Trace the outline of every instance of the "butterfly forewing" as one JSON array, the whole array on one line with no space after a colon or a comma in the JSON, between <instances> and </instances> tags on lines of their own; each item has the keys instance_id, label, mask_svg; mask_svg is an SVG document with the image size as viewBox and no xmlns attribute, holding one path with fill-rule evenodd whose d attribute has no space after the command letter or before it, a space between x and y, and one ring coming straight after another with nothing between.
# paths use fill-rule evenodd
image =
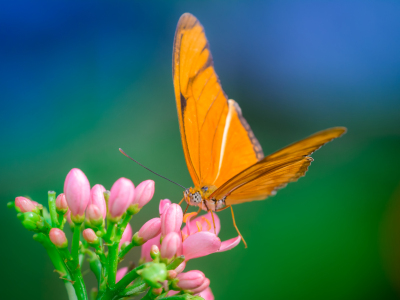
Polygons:
<instances>
[{"instance_id":1,"label":"butterfly forewing","mask_svg":"<svg viewBox=\"0 0 400 300\"><path fill-rule=\"evenodd\" d=\"M221 87L218 77L214 70L213 61L203 27L193 15L187 13L182 16L178 23L175 36L173 56L173 76L181 136L186 162L194 184L199 187L206 185L219 185L246 168L260 160L263 156L261 148L251 129L241 115L240 109L234 101L229 101Z\"/></svg>"}]
</instances>

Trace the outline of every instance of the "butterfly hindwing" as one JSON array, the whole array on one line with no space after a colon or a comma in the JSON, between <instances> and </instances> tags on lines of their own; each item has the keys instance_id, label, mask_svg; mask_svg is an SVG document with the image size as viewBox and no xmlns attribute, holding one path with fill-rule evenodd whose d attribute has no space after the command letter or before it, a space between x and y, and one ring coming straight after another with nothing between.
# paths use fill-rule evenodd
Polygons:
<instances>
[{"instance_id":1,"label":"butterfly hindwing","mask_svg":"<svg viewBox=\"0 0 400 300\"><path fill-rule=\"evenodd\" d=\"M340 136L346 132L345 127L337 127L321 131L309 137L284 148L266 157L230 179L222 185L209 197L219 199L226 197L226 204L228 205L241 203L256 200L262 200L275 193L277 189L284 187L287 183L292 182L305 175L308 168L312 161L312 159L309 155L331 140Z\"/></svg>"}]
</instances>

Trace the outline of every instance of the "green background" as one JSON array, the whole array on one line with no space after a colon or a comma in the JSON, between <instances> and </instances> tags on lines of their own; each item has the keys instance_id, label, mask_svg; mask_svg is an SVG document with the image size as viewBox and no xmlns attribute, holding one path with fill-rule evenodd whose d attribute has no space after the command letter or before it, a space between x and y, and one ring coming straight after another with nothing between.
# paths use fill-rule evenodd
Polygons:
<instances>
[{"instance_id":1,"label":"green background","mask_svg":"<svg viewBox=\"0 0 400 300\"><path fill-rule=\"evenodd\" d=\"M168 198L177 203L182 197L181 189L139 167L118 152L119 147L148 167L186 186L192 185L184 160L179 133L171 74L172 43L176 24L181 14L187 11L196 15L205 28L224 91L239 103L244 115L267 154L317 131L333 126L347 126L348 134L317 151L307 175L267 200L235 206L236 221L249 246L246 250L242 244L228 252L215 254L190 261L186 269L201 269L209 278L216 299L349 299L400 299L400 55L400 4L396 1L365 2L361 1L270 1L135 2L16 2L1 4L0 89L0 176L1 280L1 299L67 299L66 291L41 246L34 241L5 204L16 197L27 195L45 205L47 190L62 191L64 179L70 169L76 167L84 171L92 185L100 183L109 189L116 179L127 176L136 184L146 179L156 180L155 198L130 222L135 232L147 220L158 215L158 200ZM222 220L221 240L235 237L229 210L218 214ZM84 276L89 289L95 284L92 273ZM136 249L125 262L138 261L140 253Z\"/></svg>"}]
</instances>

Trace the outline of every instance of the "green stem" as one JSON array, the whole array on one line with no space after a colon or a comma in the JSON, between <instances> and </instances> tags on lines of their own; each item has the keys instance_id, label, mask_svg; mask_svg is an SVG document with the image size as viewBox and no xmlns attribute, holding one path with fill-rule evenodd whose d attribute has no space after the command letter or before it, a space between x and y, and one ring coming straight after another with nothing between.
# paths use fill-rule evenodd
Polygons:
<instances>
[{"instance_id":1,"label":"green stem","mask_svg":"<svg viewBox=\"0 0 400 300\"><path fill-rule=\"evenodd\" d=\"M79 265L79 248L80 234L80 230L81 224L75 224L73 235L72 246L71 253L72 251L72 256L77 268Z\"/></svg>"},{"instance_id":2,"label":"green stem","mask_svg":"<svg viewBox=\"0 0 400 300\"><path fill-rule=\"evenodd\" d=\"M43 245L47 252L49 257L53 264L55 268L58 272L64 281L68 294L69 300L77 300L77 295L76 297L75 291L70 281L71 277L64 263L62 258L54 245L44 233L34 234L33 238L37 241Z\"/></svg>"},{"instance_id":3,"label":"green stem","mask_svg":"<svg viewBox=\"0 0 400 300\"><path fill-rule=\"evenodd\" d=\"M126 246L119 254L118 256L119 258L119 262L121 262L126 254L134 247L140 245L135 244L133 241L127 245Z\"/></svg>"},{"instance_id":4,"label":"green stem","mask_svg":"<svg viewBox=\"0 0 400 300\"><path fill-rule=\"evenodd\" d=\"M136 268L127 273L115 286L115 290L120 291L126 288L130 283L136 279L136 278L140 275L136 272L144 268L147 264L142 264L144 265L139 266Z\"/></svg>"},{"instance_id":5,"label":"green stem","mask_svg":"<svg viewBox=\"0 0 400 300\"><path fill-rule=\"evenodd\" d=\"M118 258L117 260L118 252L118 243L114 241L114 244L109 246L108 249L108 284L110 288L113 288L115 284L117 268L118 266Z\"/></svg>"},{"instance_id":6,"label":"green stem","mask_svg":"<svg viewBox=\"0 0 400 300\"><path fill-rule=\"evenodd\" d=\"M70 281L65 281L65 285L66 287L69 300L76 300L78 299L76 295L75 290L73 286Z\"/></svg>"},{"instance_id":7,"label":"green stem","mask_svg":"<svg viewBox=\"0 0 400 300\"><path fill-rule=\"evenodd\" d=\"M53 191L49 191L48 194L48 202L51 219L53 228L59 227L58 218L57 220L56 204L56 200L55 195L57 194Z\"/></svg>"},{"instance_id":8,"label":"green stem","mask_svg":"<svg viewBox=\"0 0 400 300\"><path fill-rule=\"evenodd\" d=\"M76 268L72 273L73 284L75 291L76 294L78 298L78 300L85 300L89 299L87 297L86 289L82 276L80 268Z\"/></svg>"}]
</instances>

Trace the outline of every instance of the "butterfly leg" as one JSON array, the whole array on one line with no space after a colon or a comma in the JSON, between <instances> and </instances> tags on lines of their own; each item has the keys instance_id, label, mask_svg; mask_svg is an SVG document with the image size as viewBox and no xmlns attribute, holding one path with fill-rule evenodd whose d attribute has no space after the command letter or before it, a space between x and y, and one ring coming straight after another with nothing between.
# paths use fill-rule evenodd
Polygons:
<instances>
[{"instance_id":1,"label":"butterfly leg","mask_svg":"<svg viewBox=\"0 0 400 300\"><path fill-rule=\"evenodd\" d=\"M211 209L210 211L213 223L214 230L214 234L216 234L216 228L214 219L213 212Z\"/></svg>"},{"instance_id":2,"label":"butterfly leg","mask_svg":"<svg viewBox=\"0 0 400 300\"><path fill-rule=\"evenodd\" d=\"M184 198L182 198L182 199L179 203L178 205L181 205L184 200Z\"/></svg>"},{"instance_id":3,"label":"butterfly leg","mask_svg":"<svg viewBox=\"0 0 400 300\"><path fill-rule=\"evenodd\" d=\"M241 238L245 246L245 248L247 248L247 244L244 239L239 230L236 224L234 214L233 209L231 205L227 205L229 206L225 206L225 207L215 211L218 212L224 210L228 208L231 208L231 212L232 216L233 224L237 232Z\"/></svg>"}]
</instances>

